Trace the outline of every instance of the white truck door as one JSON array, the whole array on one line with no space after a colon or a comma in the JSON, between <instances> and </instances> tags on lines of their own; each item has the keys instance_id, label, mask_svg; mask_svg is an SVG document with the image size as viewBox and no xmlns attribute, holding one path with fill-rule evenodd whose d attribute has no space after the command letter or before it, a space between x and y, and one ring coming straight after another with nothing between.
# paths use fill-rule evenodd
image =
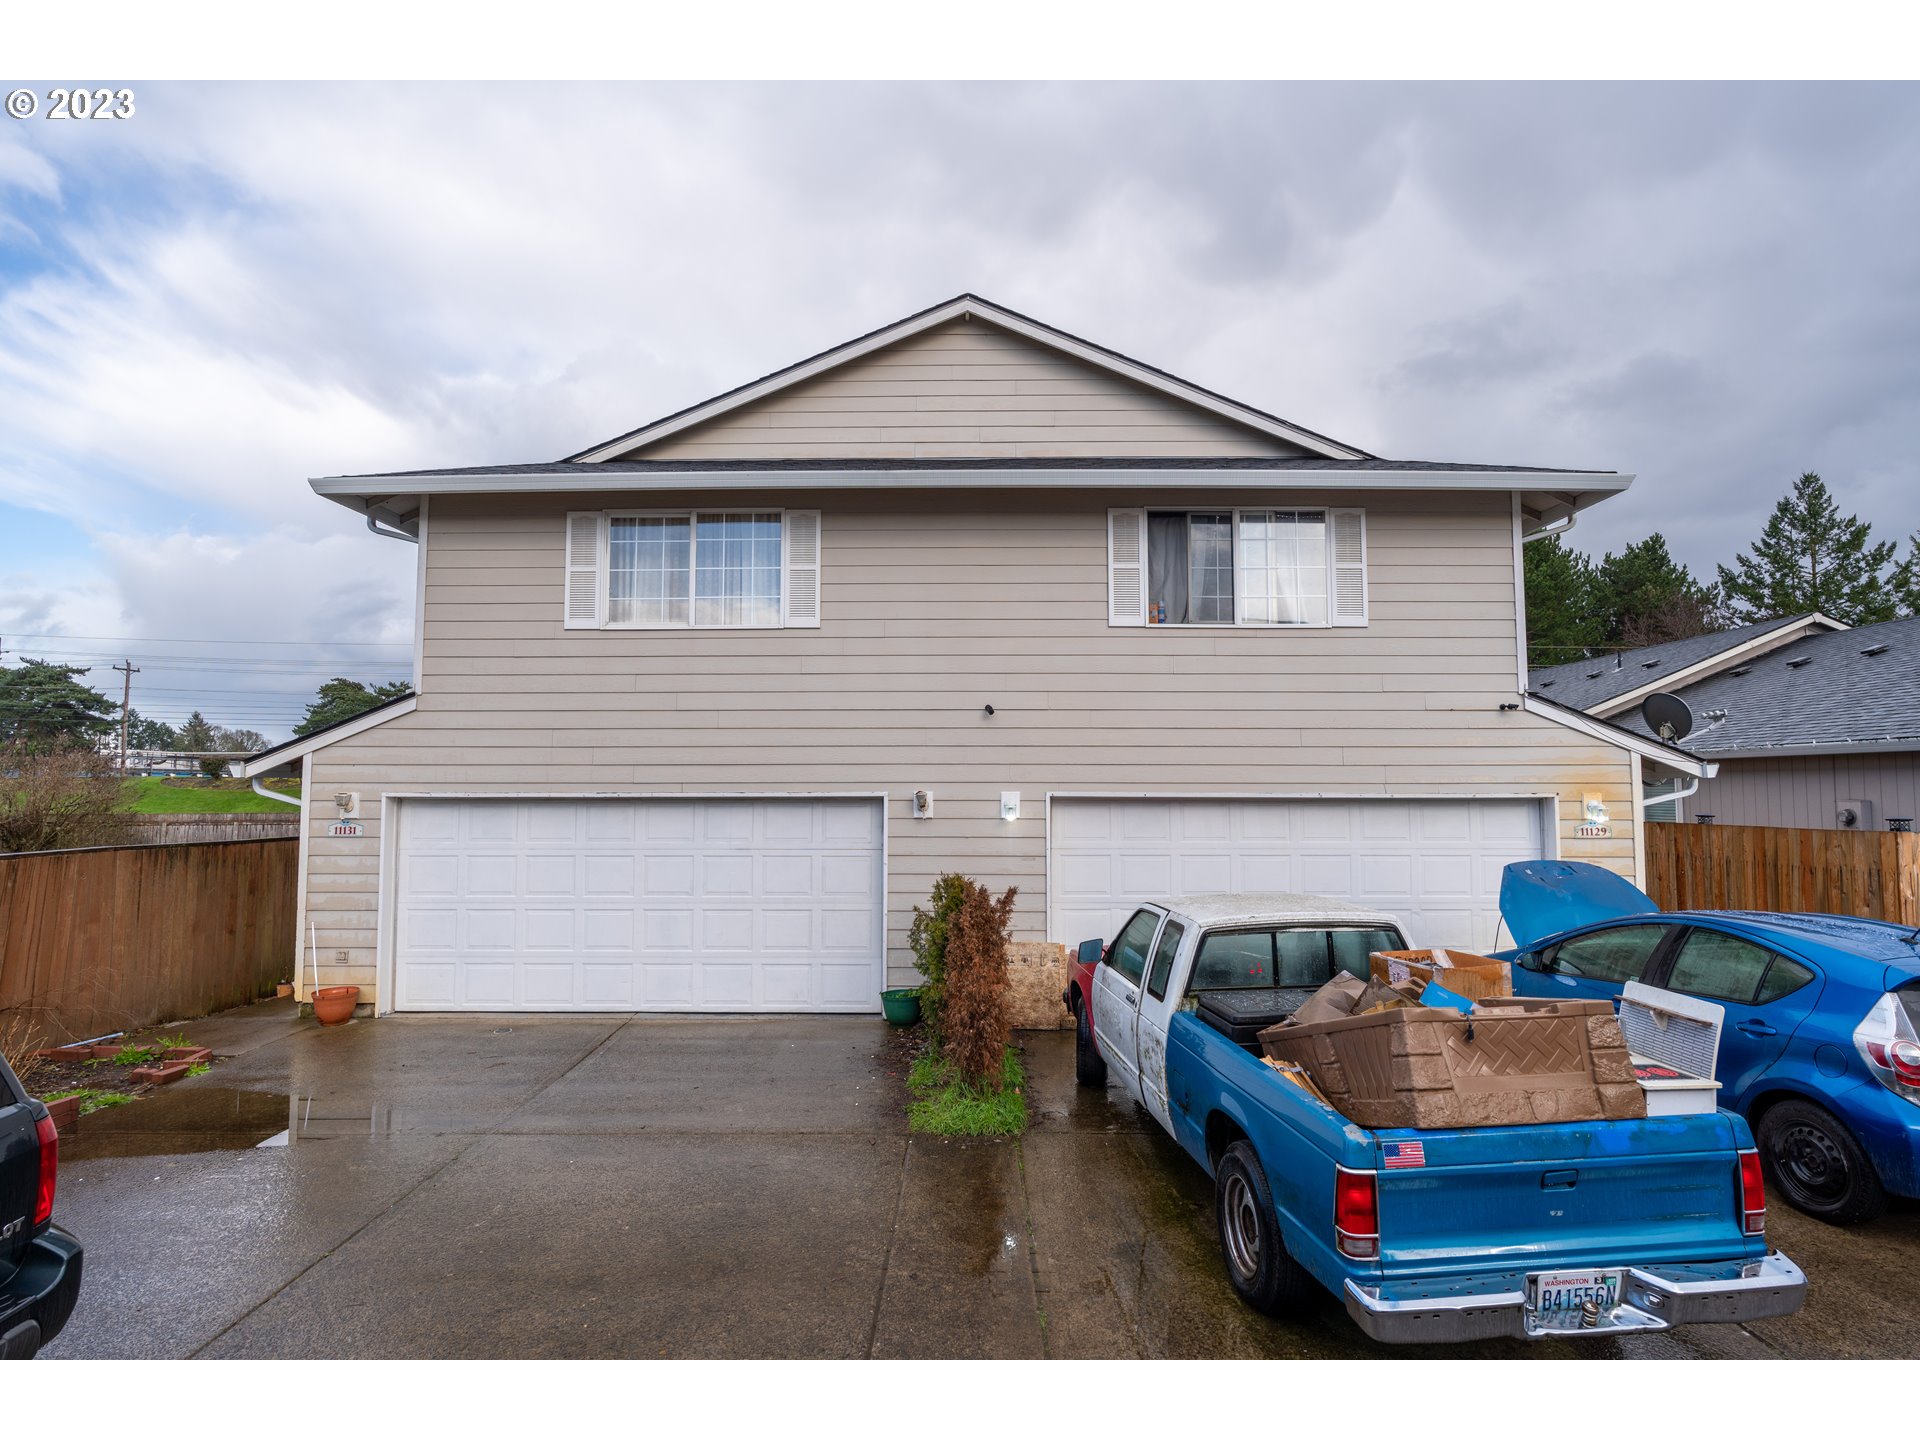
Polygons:
<instances>
[{"instance_id":1,"label":"white truck door","mask_svg":"<svg viewBox=\"0 0 1920 1440\"><path fill-rule=\"evenodd\" d=\"M1137 1018L1141 981L1164 913L1152 907L1143 907L1134 914L1109 948L1095 975L1093 1002L1094 1033L1103 1057L1131 1096L1141 1099L1137 1050Z\"/></svg>"},{"instance_id":2,"label":"white truck door","mask_svg":"<svg viewBox=\"0 0 1920 1440\"><path fill-rule=\"evenodd\" d=\"M1168 1095L1166 1054L1169 1023L1184 988L1184 967L1177 964L1189 927L1180 919L1170 916L1161 929L1146 972L1138 1009L1137 1046L1140 1085L1144 1104L1171 1134L1172 1126Z\"/></svg>"}]
</instances>

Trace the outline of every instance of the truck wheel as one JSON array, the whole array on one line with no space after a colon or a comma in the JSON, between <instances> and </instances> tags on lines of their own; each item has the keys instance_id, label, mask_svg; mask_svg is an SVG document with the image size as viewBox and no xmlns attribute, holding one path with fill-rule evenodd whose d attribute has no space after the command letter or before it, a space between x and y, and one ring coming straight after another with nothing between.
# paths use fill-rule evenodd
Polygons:
<instances>
[{"instance_id":1,"label":"truck wheel","mask_svg":"<svg viewBox=\"0 0 1920 1440\"><path fill-rule=\"evenodd\" d=\"M1765 1113L1759 1127L1758 1144L1767 1178L1794 1207L1833 1225L1852 1225L1878 1217L1887 1208L1888 1198L1872 1164L1843 1123L1821 1106L1794 1099L1779 1103Z\"/></svg>"},{"instance_id":2,"label":"truck wheel","mask_svg":"<svg viewBox=\"0 0 1920 1440\"><path fill-rule=\"evenodd\" d=\"M1216 1166L1216 1213L1221 1246L1230 1282L1241 1299L1262 1314L1277 1315L1300 1310L1317 1294L1313 1277L1286 1252L1267 1180L1251 1144L1238 1140L1227 1148Z\"/></svg>"},{"instance_id":3,"label":"truck wheel","mask_svg":"<svg viewBox=\"0 0 1920 1440\"><path fill-rule=\"evenodd\" d=\"M1076 1079L1079 1085L1089 1087L1104 1087L1107 1081L1108 1066L1098 1051L1093 1034L1088 1002L1082 999L1074 1006L1076 1037Z\"/></svg>"}]
</instances>

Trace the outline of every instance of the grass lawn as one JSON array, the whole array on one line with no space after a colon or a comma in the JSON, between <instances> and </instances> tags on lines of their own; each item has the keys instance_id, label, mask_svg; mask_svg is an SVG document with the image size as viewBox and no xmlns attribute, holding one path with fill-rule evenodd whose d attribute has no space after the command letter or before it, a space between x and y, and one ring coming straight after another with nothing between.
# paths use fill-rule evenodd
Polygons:
<instances>
[{"instance_id":1,"label":"grass lawn","mask_svg":"<svg viewBox=\"0 0 1920 1440\"><path fill-rule=\"evenodd\" d=\"M1028 1113L1024 1095L1024 1071L1016 1049L1008 1047L998 1088L974 1087L961 1080L953 1066L924 1051L912 1064L907 1082L914 1099L908 1108L909 1129L914 1132L943 1135L980 1136L1022 1135L1028 1125Z\"/></svg>"},{"instance_id":2,"label":"grass lawn","mask_svg":"<svg viewBox=\"0 0 1920 1440\"><path fill-rule=\"evenodd\" d=\"M126 780L124 810L136 814L198 814L255 813L294 814L293 808L254 794L246 781L199 782L158 777L140 777ZM298 783L268 782L270 788L297 800L300 792Z\"/></svg>"}]
</instances>

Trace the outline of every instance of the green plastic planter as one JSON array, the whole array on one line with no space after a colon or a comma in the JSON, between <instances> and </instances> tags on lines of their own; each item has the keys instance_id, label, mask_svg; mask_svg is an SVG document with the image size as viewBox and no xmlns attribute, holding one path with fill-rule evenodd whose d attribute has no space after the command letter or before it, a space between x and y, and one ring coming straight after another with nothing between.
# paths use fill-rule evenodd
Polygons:
<instances>
[{"instance_id":1,"label":"green plastic planter","mask_svg":"<svg viewBox=\"0 0 1920 1440\"><path fill-rule=\"evenodd\" d=\"M920 1003L918 989L909 989L884 990L881 995L885 1019L892 1025L903 1027L917 1023L920 1018Z\"/></svg>"}]
</instances>

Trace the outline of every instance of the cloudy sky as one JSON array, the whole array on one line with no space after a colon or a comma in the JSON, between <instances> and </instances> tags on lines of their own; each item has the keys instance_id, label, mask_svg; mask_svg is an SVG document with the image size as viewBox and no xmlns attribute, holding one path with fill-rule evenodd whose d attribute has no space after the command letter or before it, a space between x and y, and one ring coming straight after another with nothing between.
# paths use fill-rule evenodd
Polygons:
<instances>
[{"instance_id":1,"label":"cloudy sky","mask_svg":"<svg viewBox=\"0 0 1920 1440\"><path fill-rule=\"evenodd\" d=\"M1582 521L1577 540L1596 552L1662 529L1681 558L1707 571L1750 539L1795 475L1814 468L1883 535L1906 537L1920 518L1920 91L1910 86L980 85L976 86L202 85L138 86L136 118L111 122L0 121L0 648L100 664L133 654L138 707L175 720L197 703L213 720L282 736L319 679L342 672L383 679L409 672L412 552L310 494L309 476L558 457L965 289L1387 456L1625 469L1638 484Z\"/></svg>"}]
</instances>

